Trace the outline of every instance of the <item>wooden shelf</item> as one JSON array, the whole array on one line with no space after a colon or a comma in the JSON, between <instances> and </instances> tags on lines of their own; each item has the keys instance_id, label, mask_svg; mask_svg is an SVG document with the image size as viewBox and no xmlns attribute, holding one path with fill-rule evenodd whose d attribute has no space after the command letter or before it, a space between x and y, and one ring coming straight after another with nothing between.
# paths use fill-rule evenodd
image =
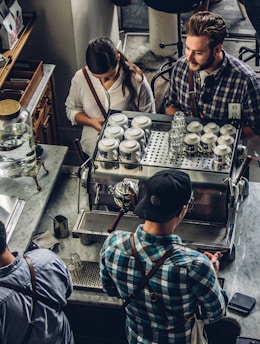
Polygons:
<instances>
[{"instance_id":1,"label":"wooden shelf","mask_svg":"<svg viewBox=\"0 0 260 344\"><path fill-rule=\"evenodd\" d=\"M36 14L33 12L23 13L23 19L24 27L19 35L18 40L14 47L12 49L3 51L2 53L7 60L6 65L0 69L0 88L3 94L3 99L9 98L14 99L20 102L21 106L26 107L33 119L34 138L37 143L54 144L58 144L57 117L56 95L53 72L55 65L50 65L42 64L42 61L18 60L19 56L31 33L36 19ZM29 84L25 86L20 84L15 86L11 83L13 82L9 80L9 76L17 75L18 72L18 76L30 80ZM6 88L12 88L16 90L21 90L24 92L22 96L15 96L5 89L6 83L10 86ZM14 64L19 61L20 65L24 63L27 66L20 69Z\"/></svg>"},{"instance_id":2,"label":"wooden shelf","mask_svg":"<svg viewBox=\"0 0 260 344\"><path fill-rule=\"evenodd\" d=\"M2 53L7 60L7 62L5 66L1 68L0 69L0 86L1 88L3 84L13 66L20 54L30 35L34 24L36 20L36 14L33 12L29 13L23 13L24 28L23 29L19 35L18 40L14 47L10 50L6 50Z\"/></svg>"}]
</instances>

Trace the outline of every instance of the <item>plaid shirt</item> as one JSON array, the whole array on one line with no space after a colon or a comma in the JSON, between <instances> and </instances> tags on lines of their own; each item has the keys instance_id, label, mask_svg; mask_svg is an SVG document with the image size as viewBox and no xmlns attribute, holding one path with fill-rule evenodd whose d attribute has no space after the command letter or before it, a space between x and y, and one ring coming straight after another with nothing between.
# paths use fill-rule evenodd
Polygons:
<instances>
[{"instance_id":1,"label":"plaid shirt","mask_svg":"<svg viewBox=\"0 0 260 344\"><path fill-rule=\"evenodd\" d=\"M199 72L194 72L194 88L197 106L199 114L203 114L206 118L220 120L224 120L228 119L228 110L229 104L240 104L241 108L241 117L244 124L249 126L254 130L256 134L260 135L260 82L255 73L249 65L224 52L224 59L220 68L214 77L215 81L210 90L213 99L207 103L202 102L202 96L205 91L205 85L201 86L200 77ZM192 116L190 95L189 94L188 71L188 65L186 57L182 56L174 65L172 71L170 86L167 92L165 100L165 107L175 107L182 111L188 116Z\"/></svg>"},{"instance_id":2,"label":"plaid shirt","mask_svg":"<svg viewBox=\"0 0 260 344\"><path fill-rule=\"evenodd\" d=\"M176 235L162 236L155 236L143 231L141 224L134 233L134 238L137 251L147 274L161 257L173 246L174 250L172 255L164 262L150 279L149 284L157 297L167 309L167 321L163 318L161 310L157 303L152 303L148 289L144 288L126 307L126 329L129 343L156 344L165 344L169 343L180 344L186 344L190 343L192 323L184 319L193 317L198 301L203 305L203 316L206 324L220 319L225 314L225 299L217 281L215 272L209 259L204 255L196 251L183 246L180 237ZM118 296L124 299L137 288L142 278L132 251L130 243L130 233L123 231L115 231L106 239L100 253L101 276L103 289L111 296Z\"/></svg>"}]
</instances>

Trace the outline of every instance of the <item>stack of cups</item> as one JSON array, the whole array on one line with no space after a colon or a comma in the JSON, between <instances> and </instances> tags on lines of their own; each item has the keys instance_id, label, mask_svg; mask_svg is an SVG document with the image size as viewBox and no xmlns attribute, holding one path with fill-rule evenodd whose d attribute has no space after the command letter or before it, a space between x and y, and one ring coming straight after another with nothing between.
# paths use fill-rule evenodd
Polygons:
<instances>
[{"instance_id":1,"label":"stack of cups","mask_svg":"<svg viewBox=\"0 0 260 344\"><path fill-rule=\"evenodd\" d=\"M171 128L168 134L168 156L171 162L172 161L176 161L178 157L182 154L184 137L186 130L186 124L185 115L182 111L177 111L174 115L174 117L171 123Z\"/></svg>"},{"instance_id":2,"label":"stack of cups","mask_svg":"<svg viewBox=\"0 0 260 344\"><path fill-rule=\"evenodd\" d=\"M179 111L177 111L174 115L173 119L171 123L171 128L174 129L178 130L181 134L184 134L186 130L186 125L185 114L183 112Z\"/></svg>"}]
</instances>

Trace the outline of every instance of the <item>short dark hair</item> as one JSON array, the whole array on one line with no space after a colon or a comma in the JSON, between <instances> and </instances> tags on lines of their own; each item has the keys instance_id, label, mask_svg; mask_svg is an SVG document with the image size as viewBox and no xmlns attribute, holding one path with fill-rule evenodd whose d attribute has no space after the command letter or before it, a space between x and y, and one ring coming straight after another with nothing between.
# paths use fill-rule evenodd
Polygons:
<instances>
[{"instance_id":1,"label":"short dark hair","mask_svg":"<svg viewBox=\"0 0 260 344\"><path fill-rule=\"evenodd\" d=\"M90 41L86 50L86 63L90 71L95 74L103 74L116 67L118 62L118 51L115 46L113 42L109 38L105 37L100 37L90 40Z\"/></svg>"},{"instance_id":2,"label":"short dark hair","mask_svg":"<svg viewBox=\"0 0 260 344\"><path fill-rule=\"evenodd\" d=\"M4 225L2 221L0 221L0 254L2 254L5 250L7 246L6 239L7 238L5 225Z\"/></svg>"},{"instance_id":3,"label":"short dark hair","mask_svg":"<svg viewBox=\"0 0 260 344\"><path fill-rule=\"evenodd\" d=\"M186 34L190 36L207 36L210 42L209 44L210 48L213 48L219 44L223 43L225 38L227 35L227 31L225 22L223 18L219 15L215 13L207 11L200 11L193 14L189 19L186 26Z\"/></svg>"}]
</instances>

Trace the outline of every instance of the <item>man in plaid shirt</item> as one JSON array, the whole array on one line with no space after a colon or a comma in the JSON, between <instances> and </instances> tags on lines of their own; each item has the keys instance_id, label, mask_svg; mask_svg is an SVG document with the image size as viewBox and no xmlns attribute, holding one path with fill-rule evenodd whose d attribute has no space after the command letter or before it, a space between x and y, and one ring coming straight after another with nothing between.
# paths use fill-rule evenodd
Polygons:
<instances>
[{"instance_id":1,"label":"man in plaid shirt","mask_svg":"<svg viewBox=\"0 0 260 344\"><path fill-rule=\"evenodd\" d=\"M182 111L188 116L194 116L209 119L214 119L223 121L232 120L242 121L243 126L242 139L254 139L259 140L260 134L260 82L256 74L249 65L230 55L223 48L223 43L227 34L226 25L224 19L217 14L206 11L202 11L194 14L190 17L187 23L186 33L185 56L179 58L172 68L170 85L166 95L164 107L166 114L173 115L178 110ZM191 94L194 94L196 111L192 110L193 103ZM189 74L191 75L189 83Z\"/></svg>"},{"instance_id":2,"label":"man in plaid shirt","mask_svg":"<svg viewBox=\"0 0 260 344\"><path fill-rule=\"evenodd\" d=\"M145 220L144 224L138 226L133 237L138 256L144 269L146 275L164 255L168 250L173 249L169 256L149 279L150 290L146 286L130 299L126 307L126 328L128 343L133 344L139 343L146 344L186 344L190 343L194 316L199 302L202 306L202 317L206 323L212 323L222 318L225 313L226 305L225 293L218 284L217 273L219 266L218 258L220 253L212 254L208 253L202 254L183 245L180 237L173 233L187 212L192 190L189 176L185 173L174 169L167 169L157 173L147 181L147 192L145 197L139 201L134 211L141 218ZM142 275L133 253L130 241L130 232L116 230L106 239L100 253L101 278L104 291L111 296L118 296L123 299L134 293L142 280ZM158 302L153 302L155 297ZM153 294L151 299L151 289Z\"/></svg>"}]
</instances>

